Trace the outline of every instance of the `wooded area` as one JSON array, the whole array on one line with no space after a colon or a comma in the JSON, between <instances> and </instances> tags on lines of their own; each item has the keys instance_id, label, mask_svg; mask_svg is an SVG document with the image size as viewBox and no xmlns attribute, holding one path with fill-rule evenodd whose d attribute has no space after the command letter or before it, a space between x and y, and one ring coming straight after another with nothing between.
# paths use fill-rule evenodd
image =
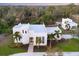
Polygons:
<instances>
[{"instance_id":1,"label":"wooded area","mask_svg":"<svg viewBox=\"0 0 79 59\"><path fill-rule=\"evenodd\" d=\"M71 18L71 16L75 14L79 14L79 5L70 4L68 5L61 5L57 6L59 5L54 6L56 5L52 6L0 6L0 33L10 33L12 28L15 24L17 24L21 22L22 23L27 23L36 24L40 24L45 23L45 25L50 25L55 23L56 21L61 19L62 18L68 17Z\"/></svg>"}]
</instances>

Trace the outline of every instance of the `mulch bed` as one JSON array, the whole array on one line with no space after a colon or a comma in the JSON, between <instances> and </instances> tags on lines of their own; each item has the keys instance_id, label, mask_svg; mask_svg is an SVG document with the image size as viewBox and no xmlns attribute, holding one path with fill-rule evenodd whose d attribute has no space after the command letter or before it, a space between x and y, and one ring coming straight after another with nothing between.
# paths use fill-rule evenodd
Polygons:
<instances>
[{"instance_id":1,"label":"mulch bed","mask_svg":"<svg viewBox=\"0 0 79 59\"><path fill-rule=\"evenodd\" d=\"M27 45L23 45L22 48L26 49L24 50L28 50L28 48L29 44L25 44Z\"/></svg>"},{"instance_id":2,"label":"mulch bed","mask_svg":"<svg viewBox=\"0 0 79 59\"><path fill-rule=\"evenodd\" d=\"M50 46L50 40L47 41L47 45L47 46L42 46L37 47L39 46L34 46L34 52L46 52L47 51L47 47L48 46ZM59 43L63 43L67 41L64 39L62 39L58 41L54 40L51 40L51 46L53 47L54 47Z\"/></svg>"},{"instance_id":3,"label":"mulch bed","mask_svg":"<svg viewBox=\"0 0 79 59\"><path fill-rule=\"evenodd\" d=\"M54 40L51 40L51 45L54 46L58 43ZM50 40L47 40L47 46L50 46Z\"/></svg>"},{"instance_id":4,"label":"mulch bed","mask_svg":"<svg viewBox=\"0 0 79 59\"><path fill-rule=\"evenodd\" d=\"M34 50L33 48L34 52L45 52L47 50L46 46L41 46L37 47L39 46L34 46Z\"/></svg>"},{"instance_id":5,"label":"mulch bed","mask_svg":"<svg viewBox=\"0 0 79 59\"><path fill-rule=\"evenodd\" d=\"M51 40L51 43L52 47L56 46L56 44L65 42L65 39L63 37L62 39L57 41L55 40ZM47 40L47 46L50 46L50 40Z\"/></svg>"}]
</instances>

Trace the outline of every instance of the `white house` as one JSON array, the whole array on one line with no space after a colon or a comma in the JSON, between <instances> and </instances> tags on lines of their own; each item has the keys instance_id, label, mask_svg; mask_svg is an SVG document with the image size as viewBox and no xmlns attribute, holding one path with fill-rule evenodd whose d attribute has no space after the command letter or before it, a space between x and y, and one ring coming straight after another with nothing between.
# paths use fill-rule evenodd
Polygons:
<instances>
[{"instance_id":1,"label":"white house","mask_svg":"<svg viewBox=\"0 0 79 59\"><path fill-rule=\"evenodd\" d=\"M67 29L71 29L69 30L73 29L76 29L78 24L73 21L72 19L66 18L62 18L62 25L61 23L62 28L66 30Z\"/></svg>"},{"instance_id":2,"label":"white house","mask_svg":"<svg viewBox=\"0 0 79 59\"><path fill-rule=\"evenodd\" d=\"M17 41L15 38L15 43L19 43L28 44L32 41L34 46L39 44L36 44L36 40L38 39L42 40L41 41L40 45L44 46L47 45L47 34L46 29L44 24L20 24L22 23L19 24L14 26L13 29L13 35L15 32L19 32L22 38L19 40Z\"/></svg>"},{"instance_id":3,"label":"white house","mask_svg":"<svg viewBox=\"0 0 79 59\"><path fill-rule=\"evenodd\" d=\"M36 46L38 45L37 40L37 39L41 40L39 45L43 46L47 45L47 40L48 34L52 34L50 33L54 34L56 29L57 32L59 29L59 33L63 32L57 27L45 27L45 25L43 24L28 24L30 23L26 24L20 24L22 23L19 24L14 26L13 29L13 35L15 32L19 32L19 34L20 34L22 38L19 40L20 39L16 40L16 38L14 42L16 43L29 44L31 42L33 42L33 45ZM60 38L59 37L59 39L60 39Z\"/></svg>"}]
</instances>

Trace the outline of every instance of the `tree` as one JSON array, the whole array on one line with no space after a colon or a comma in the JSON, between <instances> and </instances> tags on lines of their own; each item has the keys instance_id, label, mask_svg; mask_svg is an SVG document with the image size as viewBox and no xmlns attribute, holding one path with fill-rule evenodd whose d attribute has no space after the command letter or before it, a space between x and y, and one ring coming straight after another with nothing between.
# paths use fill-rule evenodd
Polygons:
<instances>
[{"instance_id":1,"label":"tree","mask_svg":"<svg viewBox=\"0 0 79 59\"><path fill-rule=\"evenodd\" d=\"M72 3L62 8L63 13L64 17L67 17L65 18L70 17L74 14L77 14L77 6Z\"/></svg>"},{"instance_id":2,"label":"tree","mask_svg":"<svg viewBox=\"0 0 79 59\"><path fill-rule=\"evenodd\" d=\"M53 34L49 34L48 36L48 40L50 40L50 47L51 49L51 44L54 37L54 35Z\"/></svg>"},{"instance_id":3,"label":"tree","mask_svg":"<svg viewBox=\"0 0 79 59\"><path fill-rule=\"evenodd\" d=\"M18 41L20 41L21 37L20 33L19 32L15 32L13 35L15 41L16 39L17 43L16 46L18 46Z\"/></svg>"},{"instance_id":4,"label":"tree","mask_svg":"<svg viewBox=\"0 0 79 59\"><path fill-rule=\"evenodd\" d=\"M4 19L0 19L0 33L7 33L9 28L9 27L7 23Z\"/></svg>"},{"instance_id":5,"label":"tree","mask_svg":"<svg viewBox=\"0 0 79 59\"><path fill-rule=\"evenodd\" d=\"M9 16L5 18L7 23L9 27L13 27L15 23L15 18L16 20L15 16Z\"/></svg>"},{"instance_id":6,"label":"tree","mask_svg":"<svg viewBox=\"0 0 79 59\"><path fill-rule=\"evenodd\" d=\"M59 34L60 31L59 30L55 30L55 32L54 36L57 36L55 37L56 41L57 43L58 41L57 37L58 38L60 38L60 32Z\"/></svg>"},{"instance_id":7,"label":"tree","mask_svg":"<svg viewBox=\"0 0 79 59\"><path fill-rule=\"evenodd\" d=\"M36 37L36 45L38 46L38 50L41 42L41 37Z\"/></svg>"},{"instance_id":8,"label":"tree","mask_svg":"<svg viewBox=\"0 0 79 59\"><path fill-rule=\"evenodd\" d=\"M71 27L68 21L65 21L66 26L65 24L66 30L70 30Z\"/></svg>"}]
</instances>

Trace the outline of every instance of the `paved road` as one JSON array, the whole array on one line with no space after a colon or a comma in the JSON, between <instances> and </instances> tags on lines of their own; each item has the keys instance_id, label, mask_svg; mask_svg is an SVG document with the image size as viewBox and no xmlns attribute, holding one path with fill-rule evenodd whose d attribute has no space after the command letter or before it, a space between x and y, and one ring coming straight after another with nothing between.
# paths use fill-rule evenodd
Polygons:
<instances>
[{"instance_id":1,"label":"paved road","mask_svg":"<svg viewBox=\"0 0 79 59\"><path fill-rule=\"evenodd\" d=\"M47 55L46 52L33 52L31 53L21 53L10 55L11 56L43 56ZM79 52L63 52L63 56L79 56ZM56 56L59 56L57 54L56 52Z\"/></svg>"}]
</instances>

